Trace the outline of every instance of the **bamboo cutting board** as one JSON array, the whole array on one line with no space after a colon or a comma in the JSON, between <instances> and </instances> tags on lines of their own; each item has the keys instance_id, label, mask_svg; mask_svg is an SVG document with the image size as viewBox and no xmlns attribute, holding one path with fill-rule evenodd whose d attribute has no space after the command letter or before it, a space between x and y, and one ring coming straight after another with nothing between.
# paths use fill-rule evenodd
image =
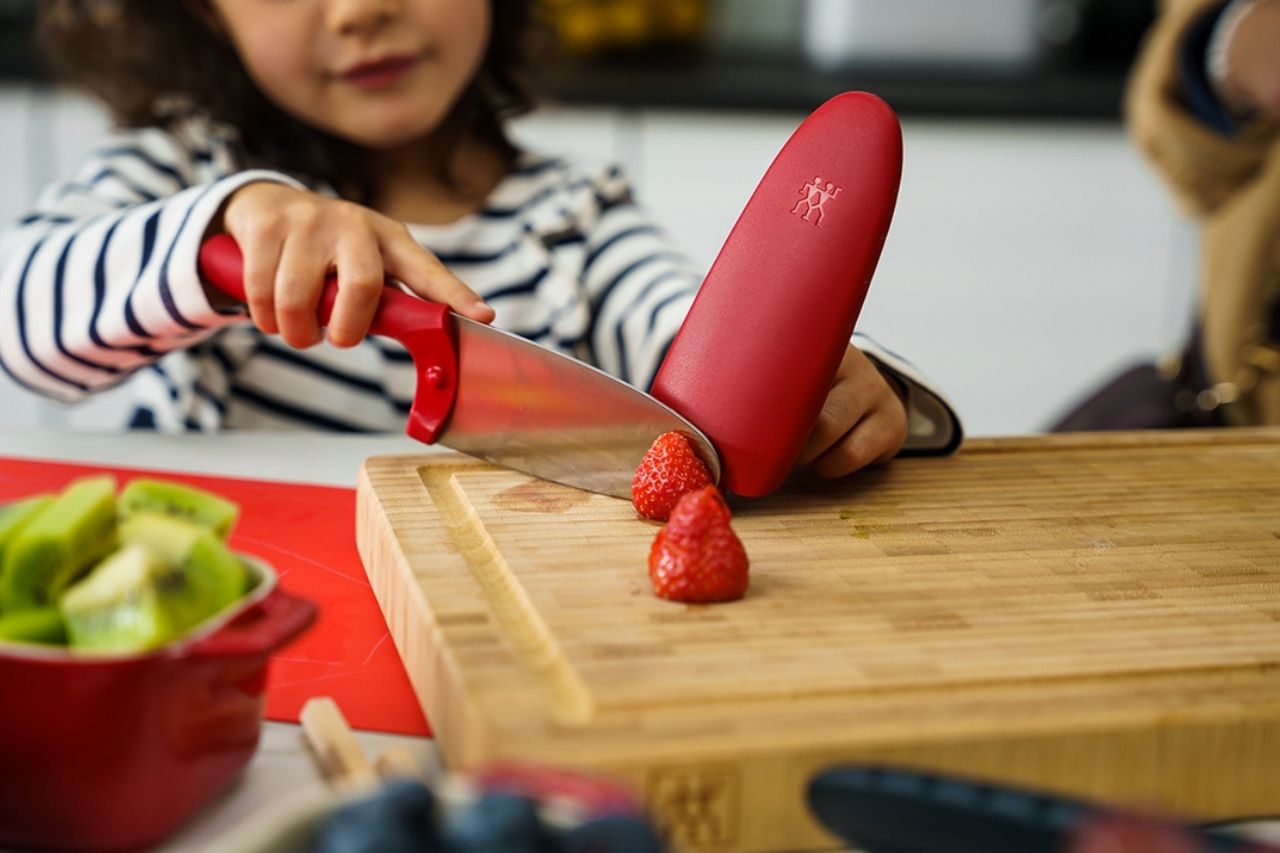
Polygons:
<instances>
[{"instance_id":1,"label":"bamboo cutting board","mask_svg":"<svg viewBox=\"0 0 1280 853\"><path fill-rule=\"evenodd\" d=\"M872 761L935 769L1210 818L1280 814L1280 429L972 440L952 459L903 459L834 484L800 476L766 499L735 504L734 525L753 562L748 597L731 605L687 606L658 600L650 591L645 560L658 525L638 519L626 501L576 491L461 456L387 456L368 459L358 489L358 547L419 698L450 764L463 768L510 758L602 769L634 784L683 850L790 850L832 843L806 813L803 790L814 772L839 762Z\"/></svg>"}]
</instances>

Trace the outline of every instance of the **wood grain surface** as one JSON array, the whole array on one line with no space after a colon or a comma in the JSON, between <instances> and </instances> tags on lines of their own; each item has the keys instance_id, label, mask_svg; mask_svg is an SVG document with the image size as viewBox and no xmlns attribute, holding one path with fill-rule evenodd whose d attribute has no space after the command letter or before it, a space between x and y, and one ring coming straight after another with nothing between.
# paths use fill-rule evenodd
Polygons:
<instances>
[{"instance_id":1,"label":"wood grain surface","mask_svg":"<svg viewBox=\"0 0 1280 853\"><path fill-rule=\"evenodd\" d=\"M682 850L795 850L832 844L806 812L803 790L815 771L838 763L877 762L948 771L1210 819L1280 813L1280 429L976 439L951 459L902 459L833 484L801 473L768 499L734 502L734 525L752 561L747 598L727 605L687 606L656 599L647 580L647 552L659 525L639 519L628 502L573 490L460 456L384 456L367 460L358 489L358 546L412 682L451 766L465 768L510 758L598 769L635 784Z\"/></svg>"}]
</instances>

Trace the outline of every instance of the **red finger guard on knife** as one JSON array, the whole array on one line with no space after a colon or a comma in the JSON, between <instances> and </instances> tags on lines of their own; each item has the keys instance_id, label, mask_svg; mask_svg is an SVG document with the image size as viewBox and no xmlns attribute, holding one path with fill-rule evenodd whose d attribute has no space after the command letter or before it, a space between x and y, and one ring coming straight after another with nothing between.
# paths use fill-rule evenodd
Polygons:
<instances>
[{"instance_id":1,"label":"red finger guard on knife","mask_svg":"<svg viewBox=\"0 0 1280 853\"><path fill-rule=\"evenodd\" d=\"M799 126L770 166L726 240L657 375L651 393L689 419L710 438L722 458L722 488L743 496L764 496L778 487L794 464L816 422L859 315L891 221L899 187L902 159L901 130L894 112L877 96L856 92L839 95L826 102Z\"/></svg>"}]
</instances>

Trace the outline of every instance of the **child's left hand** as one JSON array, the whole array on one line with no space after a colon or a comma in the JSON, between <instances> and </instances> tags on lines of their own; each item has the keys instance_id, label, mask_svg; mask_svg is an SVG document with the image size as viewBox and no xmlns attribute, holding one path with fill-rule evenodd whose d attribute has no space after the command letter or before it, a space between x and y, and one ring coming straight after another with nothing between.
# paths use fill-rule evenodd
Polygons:
<instances>
[{"instance_id":1,"label":"child's left hand","mask_svg":"<svg viewBox=\"0 0 1280 853\"><path fill-rule=\"evenodd\" d=\"M798 465L811 464L815 472L826 478L842 477L871 464L888 460L903 447L907 434L907 416L905 404L900 394L866 356L851 345L845 353L816 424L798 460Z\"/></svg>"}]
</instances>

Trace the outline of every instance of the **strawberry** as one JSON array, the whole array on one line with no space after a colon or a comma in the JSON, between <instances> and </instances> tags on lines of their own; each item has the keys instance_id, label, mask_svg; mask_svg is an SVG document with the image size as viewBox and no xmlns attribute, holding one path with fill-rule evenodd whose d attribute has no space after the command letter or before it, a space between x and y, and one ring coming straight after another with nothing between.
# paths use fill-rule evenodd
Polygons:
<instances>
[{"instance_id":1,"label":"strawberry","mask_svg":"<svg viewBox=\"0 0 1280 853\"><path fill-rule=\"evenodd\" d=\"M690 603L699 603L734 600L744 596L748 582L748 560L744 547L730 526L730 512L718 490L712 485L682 496L671 513L669 523L656 534L649 556L649 574L655 593L661 598Z\"/></svg>"},{"instance_id":2,"label":"strawberry","mask_svg":"<svg viewBox=\"0 0 1280 853\"><path fill-rule=\"evenodd\" d=\"M687 437L680 432L668 432L658 437L643 458L634 475L631 492L634 507L641 516L657 520L666 520L679 499L684 494L713 484L706 466L694 450Z\"/></svg>"}]
</instances>

